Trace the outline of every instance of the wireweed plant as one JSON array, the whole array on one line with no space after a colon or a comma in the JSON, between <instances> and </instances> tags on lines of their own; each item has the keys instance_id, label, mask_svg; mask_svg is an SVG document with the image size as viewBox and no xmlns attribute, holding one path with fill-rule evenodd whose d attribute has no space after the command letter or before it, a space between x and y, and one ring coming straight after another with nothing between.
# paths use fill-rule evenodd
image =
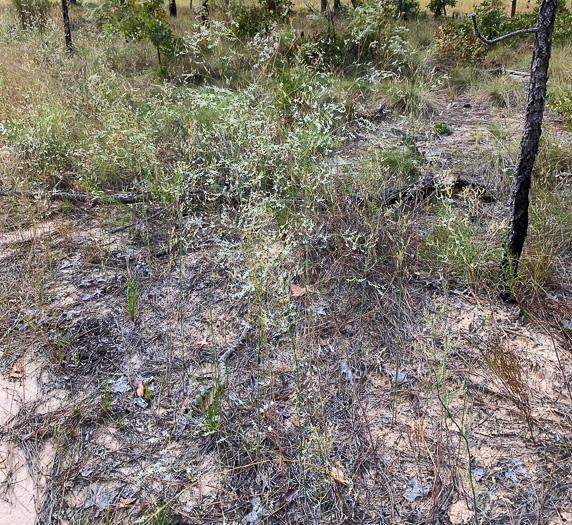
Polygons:
<instances>
[{"instance_id":1,"label":"wireweed plant","mask_svg":"<svg viewBox=\"0 0 572 525\"><path fill-rule=\"evenodd\" d=\"M210 4L208 21L201 20L200 6L179 5L177 18L163 16L164 5L144 2L73 7L75 54L62 54L60 17L49 19L42 31L19 28L19 21L0 6L0 362L11 383L14 410L0 430L1 441L22 447L30 465L56 465L44 485L36 522L58 515L72 524L169 521L314 523L455 522L458 507L471 514L456 521L548 521L567 510L570 492L560 475L570 439L565 435L567 399L559 393L571 367L566 351L570 287L569 141L563 114L548 113L533 187L529 243L522 256L519 277L509 284L519 308L501 302L497 288L507 199L518 140L522 83L486 71L504 67L524 72L531 58L525 36L520 46L499 46L471 64L447 60L434 48L433 31L449 22L428 17L412 22L412 3L384 2L366 0L323 17L278 2ZM521 405L535 414L540 406L551 411L538 436L550 436L539 460L537 445L519 433L526 418L500 380L507 363L490 366L485 355L492 321L502 334L535 350L518 355L522 381L538 376ZM551 100L566 92L569 81L569 49L556 43ZM546 321L540 332L530 304L546 306ZM177 44L171 57L160 47L172 37ZM436 134L448 126L455 132L444 140ZM157 42L163 70L157 70ZM109 9L116 21L100 17Z\"/></svg>"}]
</instances>

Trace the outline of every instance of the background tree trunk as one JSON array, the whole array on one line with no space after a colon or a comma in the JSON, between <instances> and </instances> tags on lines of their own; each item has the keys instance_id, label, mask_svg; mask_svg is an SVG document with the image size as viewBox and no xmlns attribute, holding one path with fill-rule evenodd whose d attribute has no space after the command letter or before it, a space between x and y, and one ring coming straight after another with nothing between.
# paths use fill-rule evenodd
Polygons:
<instances>
[{"instance_id":1,"label":"background tree trunk","mask_svg":"<svg viewBox=\"0 0 572 525\"><path fill-rule=\"evenodd\" d=\"M327 9L328 1L326 0L321 0L321 14L323 15L326 13Z\"/></svg>"},{"instance_id":2,"label":"background tree trunk","mask_svg":"<svg viewBox=\"0 0 572 525\"><path fill-rule=\"evenodd\" d=\"M209 5L208 0L203 0L201 12L201 18L203 22L204 22L208 21L209 15Z\"/></svg>"},{"instance_id":3,"label":"background tree trunk","mask_svg":"<svg viewBox=\"0 0 572 525\"><path fill-rule=\"evenodd\" d=\"M171 17L177 17L177 11L176 0L169 0L169 13Z\"/></svg>"},{"instance_id":4,"label":"background tree trunk","mask_svg":"<svg viewBox=\"0 0 572 525\"><path fill-rule=\"evenodd\" d=\"M67 0L61 0L61 8L63 19L64 33L67 52L71 53L73 51L70 26L68 10Z\"/></svg>"},{"instance_id":5,"label":"background tree trunk","mask_svg":"<svg viewBox=\"0 0 572 525\"><path fill-rule=\"evenodd\" d=\"M512 0L511 9L511 18L515 16L516 12L517 0Z\"/></svg>"},{"instance_id":6,"label":"background tree trunk","mask_svg":"<svg viewBox=\"0 0 572 525\"><path fill-rule=\"evenodd\" d=\"M515 277L520 256L522 252L528 229L528 220L529 194L532 172L538 149L544 112L548 71L555 17L557 0L541 0L539 8L537 23L537 31L531 65L531 74L523 134L520 145L511 188L510 213L509 230L502 262L504 269L508 272L507 277Z\"/></svg>"},{"instance_id":7,"label":"background tree trunk","mask_svg":"<svg viewBox=\"0 0 572 525\"><path fill-rule=\"evenodd\" d=\"M339 11L341 8L341 0L334 0L333 9L335 13L339 12Z\"/></svg>"}]
</instances>

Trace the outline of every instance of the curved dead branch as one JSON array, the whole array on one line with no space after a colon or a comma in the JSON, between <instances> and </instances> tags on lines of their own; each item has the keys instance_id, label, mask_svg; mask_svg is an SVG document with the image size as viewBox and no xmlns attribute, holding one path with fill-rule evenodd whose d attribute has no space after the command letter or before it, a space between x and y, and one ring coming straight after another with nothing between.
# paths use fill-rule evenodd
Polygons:
<instances>
[{"instance_id":1,"label":"curved dead branch","mask_svg":"<svg viewBox=\"0 0 572 525\"><path fill-rule=\"evenodd\" d=\"M492 45L505 40L509 38L523 34L537 33L537 28L530 28L518 30L499 37L491 40L487 39L483 37L479 30L476 19L476 14L472 13L470 16L472 20L473 30L476 37L486 45Z\"/></svg>"}]
</instances>

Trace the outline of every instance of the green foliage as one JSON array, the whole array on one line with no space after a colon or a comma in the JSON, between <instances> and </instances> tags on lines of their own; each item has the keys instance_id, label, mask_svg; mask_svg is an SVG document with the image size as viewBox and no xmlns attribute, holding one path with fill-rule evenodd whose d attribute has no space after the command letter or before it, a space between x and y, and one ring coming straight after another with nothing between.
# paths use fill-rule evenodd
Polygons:
<instances>
[{"instance_id":1,"label":"green foliage","mask_svg":"<svg viewBox=\"0 0 572 525\"><path fill-rule=\"evenodd\" d=\"M452 130L451 129L447 124L443 123L438 123L434 125L433 130L436 134L443 135L447 136L452 134Z\"/></svg>"},{"instance_id":2,"label":"green foliage","mask_svg":"<svg viewBox=\"0 0 572 525\"><path fill-rule=\"evenodd\" d=\"M257 34L266 32L276 23L284 23L291 17L293 4L287 0L258 0L257 4L246 0L235 0L229 3L228 8L229 15L232 21L232 31L234 35L240 38L246 37L251 38Z\"/></svg>"},{"instance_id":3,"label":"green foliage","mask_svg":"<svg viewBox=\"0 0 572 525\"><path fill-rule=\"evenodd\" d=\"M488 264L495 259L494 251L487 244L486 240L478 235L478 224L476 220L479 215L479 200L478 193L470 190L463 193L462 197L465 202L466 208L456 209L451 198L452 188L445 184L437 196L438 200L435 210L435 215L426 235L419 243L419 254L423 261L432 261L441 267L441 271L446 270L452 276L463 280L472 286L479 286L486 272Z\"/></svg>"},{"instance_id":4,"label":"green foliage","mask_svg":"<svg viewBox=\"0 0 572 525\"><path fill-rule=\"evenodd\" d=\"M44 27L50 10L54 4L51 0L10 0L11 7L15 10L19 19L21 27L23 30L36 27L42 28Z\"/></svg>"},{"instance_id":5,"label":"green foliage","mask_svg":"<svg viewBox=\"0 0 572 525\"><path fill-rule=\"evenodd\" d=\"M563 118L569 131L572 132L572 91L559 90L556 94L551 96L548 101L549 108L556 112L559 117Z\"/></svg>"},{"instance_id":6,"label":"green foliage","mask_svg":"<svg viewBox=\"0 0 572 525\"><path fill-rule=\"evenodd\" d=\"M513 18L509 17L503 4L498 2L493 3L489 0L485 0L475 11L480 32L484 36L490 40L511 32L535 26L538 12L538 6L536 6L532 13L517 13ZM462 59L475 59L483 56L490 48L479 41L474 35L471 18L467 17L459 22L451 20L439 27L435 35L438 46L442 52L450 53ZM569 42L572 37L572 13L566 6L565 2L559 0L558 5L553 39L555 43ZM506 45L515 45L524 37L516 37L507 41Z\"/></svg>"},{"instance_id":7,"label":"green foliage","mask_svg":"<svg viewBox=\"0 0 572 525\"><path fill-rule=\"evenodd\" d=\"M404 78L390 79L380 85L379 90L378 99L382 106L414 116L429 115L434 112L435 108L434 100L431 91L435 86L428 80L417 74L412 74Z\"/></svg>"},{"instance_id":8,"label":"green foliage","mask_svg":"<svg viewBox=\"0 0 572 525\"><path fill-rule=\"evenodd\" d=\"M462 59L475 59L484 55L489 47L480 42L474 34L471 19L467 17L459 22L451 19L438 28L435 35L438 47L443 52L451 53ZM536 26L536 15L527 13L518 14L511 19L507 14L501 2L492 4L491 0L486 0L475 9L480 32L484 36L490 40L517 30ZM518 37L512 40L518 42Z\"/></svg>"},{"instance_id":9,"label":"green foliage","mask_svg":"<svg viewBox=\"0 0 572 525\"><path fill-rule=\"evenodd\" d=\"M457 0L430 0L428 4L429 10L433 13L435 17L440 17L446 15L446 7L453 7L457 4Z\"/></svg>"},{"instance_id":10,"label":"green foliage","mask_svg":"<svg viewBox=\"0 0 572 525\"><path fill-rule=\"evenodd\" d=\"M308 40L301 45L298 52L298 57L303 64L316 71L322 71L335 70L341 66L348 54L352 54L352 49L342 37L337 35L330 35L323 32L318 34L313 38Z\"/></svg>"},{"instance_id":11,"label":"green foliage","mask_svg":"<svg viewBox=\"0 0 572 525\"><path fill-rule=\"evenodd\" d=\"M556 14L553 41L556 43L566 43L572 41L572 11L567 7L567 3L563 0L557 0L557 10Z\"/></svg>"},{"instance_id":12,"label":"green foliage","mask_svg":"<svg viewBox=\"0 0 572 525\"><path fill-rule=\"evenodd\" d=\"M351 36L353 45L357 47L357 58L362 61L371 61L377 67L386 71L398 73L402 72L410 65L413 51L409 41L409 30L404 26L392 20L396 12L392 3L381 0L368 0L354 11Z\"/></svg>"},{"instance_id":13,"label":"green foliage","mask_svg":"<svg viewBox=\"0 0 572 525\"><path fill-rule=\"evenodd\" d=\"M15 151L19 158L19 166L23 171L32 170L38 175L54 183L56 179L56 173L71 163L70 153L68 147L69 142L77 139L77 135L68 124L69 118L69 111L65 108L56 106L47 102L36 107L35 118L32 122L21 118L14 118L0 121L0 135L5 139L7 143L15 146Z\"/></svg>"},{"instance_id":14,"label":"green foliage","mask_svg":"<svg viewBox=\"0 0 572 525\"><path fill-rule=\"evenodd\" d=\"M415 20L419 18L420 12L420 5L418 0L403 0L402 5L402 11L401 16L406 20ZM397 1L393 2L397 5Z\"/></svg>"},{"instance_id":15,"label":"green foliage","mask_svg":"<svg viewBox=\"0 0 572 525\"><path fill-rule=\"evenodd\" d=\"M160 66L162 55L172 60L183 50L183 40L175 34L165 19L165 13L162 0L125 0L124 4L108 3L102 12L102 16L107 30L112 33L118 31L124 34L127 39L137 42L149 40L156 49Z\"/></svg>"}]
</instances>

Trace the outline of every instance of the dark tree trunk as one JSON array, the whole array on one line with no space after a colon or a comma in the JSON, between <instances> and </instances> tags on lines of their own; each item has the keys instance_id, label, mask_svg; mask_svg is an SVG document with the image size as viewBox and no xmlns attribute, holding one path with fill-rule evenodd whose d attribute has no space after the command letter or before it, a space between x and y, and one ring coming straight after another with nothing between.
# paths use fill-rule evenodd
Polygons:
<instances>
[{"instance_id":1,"label":"dark tree trunk","mask_svg":"<svg viewBox=\"0 0 572 525\"><path fill-rule=\"evenodd\" d=\"M169 0L169 15L172 17L177 17L177 11L176 0Z\"/></svg>"},{"instance_id":2,"label":"dark tree trunk","mask_svg":"<svg viewBox=\"0 0 572 525\"><path fill-rule=\"evenodd\" d=\"M515 16L516 12L517 2L517 0L512 0L511 9L511 18Z\"/></svg>"},{"instance_id":3,"label":"dark tree trunk","mask_svg":"<svg viewBox=\"0 0 572 525\"><path fill-rule=\"evenodd\" d=\"M193 0L190 0L189 5L190 10L192 11L193 5Z\"/></svg>"},{"instance_id":4,"label":"dark tree trunk","mask_svg":"<svg viewBox=\"0 0 572 525\"><path fill-rule=\"evenodd\" d=\"M397 19L401 18L403 10L403 0L398 0Z\"/></svg>"},{"instance_id":5,"label":"dark tree trunk","mask_svg":"<svg viewBox=\"0 0 572 525\"><path fill-rule=\"evenodd\" d=\"M208 21L209 15L209 4L208 0L203 0L201 12L201 18L203 22L204 22Z\"/></svg>"},{"instance_id":6,"label":"dark tree trunk","mask_svg":"<svg viewBox=\"0 0 572 525\"><path fill-rule=\"evenodd\" d=\"M63 19L64 33L67 52L71 53L73 51L70 26L68 10L67 0L61 0L61 8Z\"/></svg>"},{"instance_id":7,"label":"dark tree trunk","mask_svg":"<svg viewBox=\"0 0 572 525\"><path fill-rule=\"evenodd\" d=\"M327 10L328 2L327 0L321 0L321 14L323 15L325 14Z\"/></svg>"},{"instance_id":8,"label":"dark tree trunk","mask_svg":"<svg viewBox=\"0 0 572 525\"><path fill-rule=\"evenodd\" d=\"M334 0L333 9L335 13L339 12L339 11L341 8L341 0Z\"/></svg>"},{"instance_id":9,"label":"dark tree trunk","mask_svg":"<svg viewBox=\"0 0 572 525\"><path fill-rule=\"evenodd\" d=\"M543 117L548 76L548 69L551 52L552 37L554 26L557 0L541 0L538 15L536 36L531 65L531 72L524 128L515 167L511 190L509 230L502 262L504 269L508 272L507 277L516 277L518 262L522 252L528 229L528 221L529 193L532 172L538 149Z\"/></svg>"}]
</instances>

